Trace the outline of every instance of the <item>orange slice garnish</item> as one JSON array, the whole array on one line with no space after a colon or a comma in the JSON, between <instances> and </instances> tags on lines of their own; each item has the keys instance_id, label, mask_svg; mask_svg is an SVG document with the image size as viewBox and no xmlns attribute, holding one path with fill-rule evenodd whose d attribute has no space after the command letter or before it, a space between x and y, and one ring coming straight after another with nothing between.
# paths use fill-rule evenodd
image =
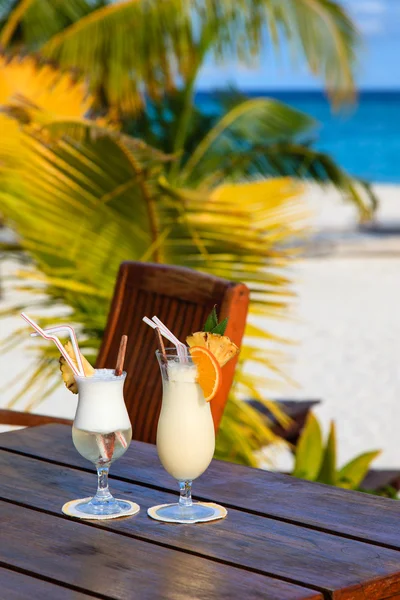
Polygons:
<instances>
[{"instance_id":1,"label":"orange slice garnish","mask_svg":"<svg viewBox=\"0 0 400 600\"><path fill-rule=\"evenodd\" d=\"M202 389L205 399L208 402L212 400L220 389L222 382L222 372L218 361L210 351L203 347L199 346L190 347L190 353L192 357L193 361L197 368L197 379L199 384Z\"/></svg>"}]
</instances>

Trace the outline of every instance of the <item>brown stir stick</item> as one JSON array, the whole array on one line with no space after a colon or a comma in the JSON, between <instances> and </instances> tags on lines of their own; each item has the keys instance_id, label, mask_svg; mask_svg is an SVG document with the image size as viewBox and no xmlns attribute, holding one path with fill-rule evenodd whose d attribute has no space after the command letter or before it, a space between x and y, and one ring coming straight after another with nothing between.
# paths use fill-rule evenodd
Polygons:
<instances>
[{"instance_id":1,"label":"brown stir stick","mask_svg":"<svg viewBox=\"0 0 400 600\"><path fill-rule=\"evenodd\" d=\"M124 334L121 338L120 346L119 348L116 366L115 369L115 375L118 376L122 375L124 362L125 358L128 336Z\"/></svg>"},{"instance_id":2,"label":"brown stir stick","mask_svg":"<svg viewBox=\"0 0 400 600\"><path fill-rule=\"evenodd\" d=\"M154 330L156 332L159 349L165 361L167 362L167 357L164 344L163 341L160 330L157 326Z\"/></svg>"}]
</instances>

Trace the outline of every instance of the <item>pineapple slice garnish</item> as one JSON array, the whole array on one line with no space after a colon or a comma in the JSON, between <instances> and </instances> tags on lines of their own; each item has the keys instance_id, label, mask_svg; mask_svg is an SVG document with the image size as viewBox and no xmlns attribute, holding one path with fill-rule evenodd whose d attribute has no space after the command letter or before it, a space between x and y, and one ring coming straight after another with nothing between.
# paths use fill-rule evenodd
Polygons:
<instances>
[{"instance_id":1,"label":"pineapple slice garnish","mask_svg":"<svg viewBox=\"0 0 400 600\"><path fill-rule=\"evenodd\" d=\"M228 319L219 322L216 310L216 305L208 317L204 326L204 331L194 333L185 339L189 347L197 346L204 347L214 355L221 367L238 354L239 348L224 334L228 323Z\"/></svg>"},{"instance_id":2,"label":"pineapple slice garnish","mask_svg":"<svg viewBox=\"0 0 400 600\"><path fill-rule=\"evenodd\" d=\"M236 356L240 349L226 336L214 333L206 332L197 332L186 338L186 341L189 347L198 346L204 347L214 355L221 367L225 365L230 360Z\"/></svg>"},{"instance_id":3,"label":"pineapple slice garnish","mask_svg":"<svg viewBox=\"0 0 400 600\"><path fill-rule=\"evenodd\" d=\"M72 393L77 394L78 392L78 388L73 371L68 364L63 356L60 356L59 362L63 380L66 386ZM85 376L89 377L94 376L95 370L85 357L81 354L82 361L84 370ZM71 342L67 342L64 347L67 353L71 359L74 364L77 365L75 354L72 346Z\"/></svg>"}]
</instances>

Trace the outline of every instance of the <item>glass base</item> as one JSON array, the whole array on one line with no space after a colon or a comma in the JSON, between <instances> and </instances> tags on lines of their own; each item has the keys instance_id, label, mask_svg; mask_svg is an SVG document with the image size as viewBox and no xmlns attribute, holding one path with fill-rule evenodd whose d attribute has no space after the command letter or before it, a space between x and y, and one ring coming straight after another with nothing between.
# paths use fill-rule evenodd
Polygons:
<instances>
[{"instance_id":1,"label":"glass base","mask_svg":"<svg viewBox=\"0 0 400 600\"><path fill-rule=\"evenodd\" d=\"M121 500L117 500L113 497L109 499L99 501L94 497L89 500L76 505L76 510L87 515L123 515L131 511L132 507L130 503Z\"/></svg>"},{"instance_id":2,"label":"glass base","mask_svg":"<svg viewBox=\"0 0 400 600\"><path fill-rule=\"evenodd\" d=\"M154 511L154 516L160 520L164 520L167 522L180 522L184 521L191 522L196 522L213 518L219 518L220 516L218 509L216 507L203 505L204 504L194 503L189 506L183 506L178 503L174 503L172 504L164 505L156 508Z\"/></svg>"}]
</instances>

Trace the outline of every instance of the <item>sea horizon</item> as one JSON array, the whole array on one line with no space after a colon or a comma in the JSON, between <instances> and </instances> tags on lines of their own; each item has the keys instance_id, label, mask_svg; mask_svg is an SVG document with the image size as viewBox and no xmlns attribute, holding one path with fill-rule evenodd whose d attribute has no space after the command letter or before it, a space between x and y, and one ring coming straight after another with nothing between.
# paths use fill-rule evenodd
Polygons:
<instances>
[{"instance_id":1,"label":"sea horizon","mask_svg":"<svg viewBox=\"0 0 400 600\"><path fill-rule=\"evenodd\" d=\"M197 89L195 93L197 95L212 95L216 93L221 93L228 92L231 90L244 94L265 96L268 94L281 94L296 95L300 94L309 95L319 95L324 97L328 97L327 93L324 89L282 88L270 88L250 89L234 87L231 88L227 87L221 88ZM355 92L356 96L361 95L387 94L392 95L400 95L400 88L357 88Z\"/></svg>"}]
</instances>

